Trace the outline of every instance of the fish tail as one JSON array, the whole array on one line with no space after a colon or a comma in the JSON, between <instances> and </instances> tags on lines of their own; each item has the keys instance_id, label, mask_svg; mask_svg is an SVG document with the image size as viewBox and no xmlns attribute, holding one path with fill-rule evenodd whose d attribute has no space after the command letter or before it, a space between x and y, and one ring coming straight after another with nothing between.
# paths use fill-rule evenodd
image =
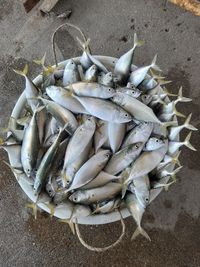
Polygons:
<instances>
[{"instance_id":1,"label":"fish tail","mask_svg":"<svg viewBox=\"0 0 200 267\"><path fill-rule=\"evenodd\" d=\"M173 81L167 80L159 80L159 85L163 85L171 83ZM178 96L174 94L173 94L169 94L169 96Z\"/></svg>"},{"instance_id":2,"label":"fish tail","mask_svg":"<svg viewBox=\"0 0 200 267\"><path fill-rule=\"evenodd\" d=\"M174 163L178 165L179 166L181 166L179 159L179 158L181 151L177 151L179 152L173 157L172 158L172 163Z\"/></svg>"},{"instance_id":3,"label":"fish tail","mask_svg":"<svg viewBox=\"0 0 200 267\"><path fill-rule=\"evenodd\" d=\"M186 116L182 113L181 113L178 111L177 110L175 106L175 104L174 102L173 109L173 113L178 117L180 117L185 118Z\"/></svg>"},{"instance_id":4,"label":"fish tail","mask_svg":"<svg viewBox=\"0 0 200 267\"><path fill-rule=\"evenodd\" d=\"M79 37L76 37L77 40L80 45L81 49L84 51L90 52L89 44L91 39L89 37L86 41L86 42L81 41Z\"/></svg>"},{"instance_id":5,"label":"fish tail","mask_svg":"<svg viewBox=\"0 0 200 267\"><path fill-rule=\"evenodd\" d=\"M176 126L178 124L174 121L166 121L168 122L163 122L162 125L167 128L168 127L172 126Z\"/></svg>"},{"instance_id":6,"label":"fish tail","mask_svg":"<svg viewBox=\"0 0 200 267\"><path fill-rule=\"evenodd\" d=\"M133 48L136 49L134 48L139 47L143 45L144 45L144 41L142 40L138 40L137 34L135 32L134 37L134 43Z\"/></svg>"},{"instance_id":7,"label":"fish tail","mask_svg":"<svg viewBox=\"0 0 200 267\"><path fill-rule=\"evenodd\" d=\"M182 102L190 102L193 100L191 98L183 97L182 90L182 86L181 86L178 93L178 97L175 101L175 103Z\"/></svg>"},{"instance_id":8,"label":"fish tail","mask_svg":"<svg viewBox=\"0 0 200 267\"><path fill-rule=\"evenodd\" d=\"M136 239L137 236L141 234L142 235L147 239L150 241L151 241L150 237L149 236L145 230L140 226L138 226L132 236L131 239L132 240Z\"/></svg>"},{"instance_id":9,"label":"fish tail","mask_svg":"<svg viewBox=\"0 0 200 267\"><path fill-rule=\"evenodd\" d=\"M163 185L166 192L167 191L168 191L170 186L176 182L176 180L173 180L173 181Z\"/></svg>"},{"instance_id":10,"label":"fish tail","mask_svg":"<svg viewBox=\"0 0 200 267\"><path fill-rule=\"evenodd\" d=\"M13 69L14 72L20 75L25 77L27 75L28 71L28 65L27 63L22 71L21 70L17 70Z\"/></svg>"},{"instance_id":11,"label":"fish tail","mask_svg":"<svg viewBox=\"0 0 200 267\"><path fill-rule=\"evenodd\" d=\"M128 186L128 185L125 181L124 184L122 186L121 198L122 200L125 196Z\"/></svg>"},{"instance_id":12,"label":"fish tail","mask_svg":"<svg viewBox=\"0 0 200 267\"><path fill-rule=\"evenodd\" d=\"M44 67L46 56L46 52L45 52L43 57L42 58L37 60L34 60L32 61L38 65L42 65Z\"/></svg>"},{"instance_id":13,"label":"fish tail","mask_svg":"<svg viewBox=\"0 0 200 267\"><path fill-rule=\"evenodd\" d=\"M157 54L156 54L153 59L150 66L151 66L151 68L157 71L161 71L161 70L156 64L157 58Z\"/></svg>"},{"instance_id":14,"label":"fish tail","mask_svg":"<svg viewBox=\"0 0 200 267\"><path fill-rule=\"evenodd\" d=\"M171 174L172 178L181 170L183 166L180 166L174 170ZM174 180L174 179L173 178L173 180Z\"/></svg>"},{"instance_id":15,"label":"fish tail","mask_svg":"<svg viewBox=\"0 0 200 267\"><path fill-rule=\"evenodd\" d=\"M190 140L192 132L188 132L190 133L186 136L184 143L185 146L194 151L197 151L192 145L190 142Z\"/></svg>"},{"instance_id":16,"label":"fish tail","mask_svg":"<svg viewBox=\"0 0 200 267\"><path fill-rule=\"evenodd\" d=\"M162 76L158 75L151 69L150 71L152 78L156 79L155 80L161 81L166 78L164 77L160 77Z\"/></svg>"},{"instance_id":17,"label":"fish tail","mask_svg":"<svg viewBox=\"0 0 200 267\"><path fill-rule=\"evenodd\" d=\"M186 119L184 125L185 128L193 131L199 130L197 128L190 124L190 120L191 120L192 113L190 113Z\"/></svg>"},{"instance_id":18,"label":"fish tail","mask_svg":"<svg viewBox=\"0 0 200 267\"><path fill-rule=\"evenodd\" d=\"M177 94L170 93L165 86L163 89L164 93L168 96L177 96Z\"/></svg>"}]
</instances>

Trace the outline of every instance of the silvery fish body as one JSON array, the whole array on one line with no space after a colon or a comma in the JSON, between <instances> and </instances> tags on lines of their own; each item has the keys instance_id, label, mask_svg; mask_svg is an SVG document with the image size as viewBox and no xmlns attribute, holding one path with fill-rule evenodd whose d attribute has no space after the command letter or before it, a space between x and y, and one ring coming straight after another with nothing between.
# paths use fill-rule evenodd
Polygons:
<instances>
[{"instance_id":1,"label":"silvery fish body","mask_svg":"<svg viewBox=\"0 0 200 267\"><path fill-rule=\"evenodd\" d=\"M96 188L92 189L83 190L79 190L72 194L69 198L72 201L76 203L89 204L106 200L112 199L117 195L119 194L122 189L122 185L118 183L111 182L101 187Z\"/></svg>"},{"instance_id":2,"label":"silvery fish body","mask_svg":"<svg viewBox=\"0 0 200 267\"><path fill-rule=\"evenodd\" d=\"M91 115L103 120L115 123L125 123L129 121L131 121L132 118L129 114L129 113L124 110L120 107L113 103L105 100L87 97L76 97L84 107Z\"/></svg>"},{"instance_id":3,"label":"silvery fish body","mask_svg":"<svg viewBox=\"0 0 200 267\"><path fill-rule=\"evenodd\" d=\"M69 91L68 91L61 87L55 86L50 86L46 88L46 91L49 97L58 104L76 114L79 113L88 114L88 113L85 109L80 103L80 102L71 95L70 95Z\"/></svg>"},{"instance_id":4,"label":"silvery fish body","mask_svg":"<svg viewBox=\"0 0 200 267\"><path fill-rule=\"evenodd\" d=\"M96 127L95 119L92 117L90 117L81 125L77 128L69 142L66 152L64 162L64 166L66 166L68 165L76 159L78 155L79 155L84 151L87 146L91 141L95 131ZM84 139L84 143L83 141Z\"/></svg>"},{"instance_id":5,"label":"silvery fish body","mask_svg":"<svg viewBox=\"0 0 200 267\"><path fill-rule=\"evenodd\" d=\"M135 98L138 98L140 96L141 92L139 89L135 88L136 89L132 89L125 87L120 87L122 88L117 88L116 92L119 92L124 93L131 96Z\"/></svg>"},{"instance_id":6,"label":"silvery fish body","mask_svg":"<svg viewBox=\"0 0 200 267\"><path fill-rule=\"evenodd\" d=\"M161 123L158 119L156 115L154 114L153 110L135 98L120 92L117 92L112 99L114 102L122 107L128 112L136 119L138 120L150 122L154 122Z\"/></svg>"},{"instance_id":7,"label":"silvery fish body","mask_svg":"<svg viewBox=\"0 0 200 267\"><path fill-rule=\"evenodd\" d=\"M94 143L95 151L97 152L99 148L100 148L107 142L108 138L108 125L109 123L105 121L101 120L100 119L97 125L97 128L94 135Z\"/></svg>"},{"instance_id":8,"label":"silvery fish body","mask_svg":"<svg viewBox=\"0 0 200 267\"><path fill-rule=\"evenodd\" d=\"M141 151L143 147L143 143L139 142L139 143L132 144L124 148L113 155L106 166L104 170L104 171L110 173L108 174L116 175L127 167L133 162L134 162L141 152Z\"/></svg>"},{"instance_id":9,"label":"silvery fish body","mask_svg":"<svg viewBox=\"0 0 200 267\"><path fill-rule=\"evenodd\" d=\"M135 126L127 136L125 140L122 145L122 149L123 148L131 144L133 144L137 142L141 142L146 143L146 142L150 136L153 128L153 123L149 122L141 122L139 125Z\"/></svg>"},{"instance_id":10,"label":"silvery fish body","mask_svg":"<svg viewBox=\"0 0 200 267\"><path fill-rule=\"evenodd\" d=\"M118 197L119 198L109 200L109 201L104 202L99 204L95 210L94 213L101 213L103 214L111 212L119 207L121 203L121 199Z\"/></svg>"},{"instance_id":11,"label":"silvery fish body","mask_svg":"<svg viewBox=\"0 0 200 267\"><path fill-rule=\"evenodd\" d=\"M147 141L143 150L146 151L152 151L158 149L166 144L165 143L163 140L162 140L155 137L151 137L151 139L150 137L148 141Z\"/></svg>"},{"instance_id":12,"label":"silvery fish body","mask_svg":"<svg viewBox=\"0 0 200 267\"><path fill-rule=\"evenodd\" d=\"M88 183L97 176L98 173L103 169L107 162L110 156L110 151L108 150L103 150L98 152L96 153L98 154L93 155L89 160L85 162L75 175L71 185L68 190L70 191L81 187Z\"/></svg>"},{"instance_id":13,"label":"silvery fish body","mask_svg":"<svg viewBox=\"0 0 200 267\"><path fill-rule=\"evenodd\" d=\"M78 96L93 97L105 99L111 98L115 93L115 91L113 88L96 83L86 82L80 82L78 83L74 83L71 87L73 88L71 88L74 94Z\"/></svg>"}]
</instances>

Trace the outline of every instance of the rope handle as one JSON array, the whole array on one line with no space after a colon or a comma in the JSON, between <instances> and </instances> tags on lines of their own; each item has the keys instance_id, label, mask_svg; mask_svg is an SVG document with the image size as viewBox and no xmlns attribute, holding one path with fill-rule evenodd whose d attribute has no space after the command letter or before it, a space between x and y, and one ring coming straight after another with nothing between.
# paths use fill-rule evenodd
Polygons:
<instances>
[{"instance_id":1,"label":"rope handle","mask_svg":"<svg viewBox=\"0 0 200 267\"><path fill-rule=\"evenodd\" d=\"M89 250L97 252L103 252L115 247L117 245L121 242L125 234L125 224L122 216L120 211L119 210L121 224L122 228L122 230L121 234L117 240L112 244L108 246L100 248L98 247L94 247L92 246L87 244L83 239L80 232L79 227L77 223L75 223L75 227L77 235L81 244Z\"/></svg>"},{"instance_id":2,"label":"rope handle","mask_svg":"<svg viewBox=\"0 0 200 267\"><path fill-rule=\"evenodd\" d=\"M56 54L55 39L56 34L59 30L65 26L68 26L77 30L81 35L83 39L84 43L87 43L87 39L85 35L78 26L74 25L70 23L65 23L63 24L56 28L57 29L53 32L51 40L52 42L52 48L55 64L57 67L58 65L57 56Z\"/></svg>"}]
</instances>

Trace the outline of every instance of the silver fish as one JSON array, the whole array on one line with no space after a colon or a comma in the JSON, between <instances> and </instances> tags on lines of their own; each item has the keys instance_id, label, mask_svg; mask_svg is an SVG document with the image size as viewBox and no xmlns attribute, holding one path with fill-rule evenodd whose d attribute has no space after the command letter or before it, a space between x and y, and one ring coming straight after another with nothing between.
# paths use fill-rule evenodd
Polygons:
<instances>
[{"instance_id":1,"label":"silver fish","mask_svg":"<svg viewBox=\"0 0 200 267\"><path fill-rule=\"evenodd\" d=\"M151 134L153 127L153 123L149 122L141 122L141 123L131 130L131 131L127 136L125 140L122 145L122 149L123 148L131 144L133 144L137 142L141 142L146 143L146 142L149 138Z\"/></svg>"},{"instance_id":2,"label":"silver fish","mask_svg":"<svg viewBox=\"0 0 200 267\"><path fill-rule=\"evenodd\" d=\"M132 118L129 114L129 113L125 111L120 107L113 103L106 100L99 99L87 97L77 97L76 95L76 97L85 108L91 115L103 120L108 121L115 123L125 123L131 120Z\"/></svg>"},{"instance_id":3,"label":"silver fish","mask_svg":"<svg viewBox=\"0 0 200 267\"><path fill-rule=\"evenodd\" d=\"M131 65L133 60L134 52L136 47L141 46L142 42L140 40L139 42L136 34L134 34L134 44L132 48L118 59L115 65L114 72L119 78L122 82L123 81L127 79L130 72Z\"/></svg>"},{"instance_id":4,"label":"silver fish","mask_svg":"<svg viewBox=\"0 0 200 267\"><path fill-rule=\"evenodd\" d=\"M141 142L133 144L132 144L124 148L113 155L106 166L104 170L110 174L115 175L122 171L123 170L127 167L133 162L134 162L141 152L143 147L143 143Z\"/></svg>"},{"instance_id":5,"label":"silver fish","mask_svg":"<svg viewBox=\"0 0 200 267\"><path fill-rule=\"evenodd\" d=\"M140 67L134 71L130 74L129 80L133 85L137 87L144 79L150 69L155 69L157 71L161 71L159 67L156 64L157 56L156 54L152 61L150 65L142 67Z\"/></svg>"},{"instance_id":6,"label":"silver fish","mask_svg":"<svg viewBox=\"0 0 200 267\"><path fill-rule=\"evenodd\" d=\"M52 101L47 100L43 98L40 98L44 105L45 105L47 112L49 112L59 123L63 128L68 122L68 127L65 129L70 133L68 134L72 134L75 131L78 126L78 123L74 115L68 110L62 107L58 104Z\"/></svg>"},{"instance_id":7,"label":"silver fish","mask_svg":"<svg viewBox=\"0 0 200 267\"><path fill-rule=\"evenodd\" d=\"M39 150L39 142L40 144L38 128L36 119L36 115L38 111L38 110L35 109L34 113L31 120L29 124L25 129L22 145L21 152L21 161L23 166L24 172L27 174L28 178L31 174L36 163L37 157Z\"/></svg>"},{"instance_id":8,"label":"silver fish","mask_svg":"<svg viewBox=\"0 0 200 267\"><path fill-rule=\"evenodd\" d=\"M24 71L14 70L17 74L22 75L25 79L25 93L27 100L28 104L32 107L31 108L33 112L36 108L38 104L38 100L34 98L38 97L39 93L39 91L35 84L27 77L28 69L28 65L26 64L23 70Z\"/></svg>"},{"instance_id":9,"label":"silver fish","mask_svg":"<svg viewBox=\"0 0 200 267\"><path fill-rule=\"evenodd\" d=\"M110 146L112 150L113 153L115 153L120 147L124 138L126 131L126 126L125 124L121 124L113 123L109 122L108 125L108 134Z\"/></svg>"},{"instance_id":10,"label":"silver fish","mask_svg":"<svg viewBox=\"0 0 200 267\"><path fill-rule=\"evenodd\" d=\"M104 202L98 204L96 209L94 210L93 214L96 213L103 213L101 214L109 213L116 209L120 206L121 202L121 199L119 198L115 198L117 199L114 199Z\"/></svg>"},{"instance_id":11,"label":"silver fish","mask_svg":"<svg viewBox=\"0 0 200 267\"><path fill-rule=\"evenodd\" d=\"M67 63L64 70L63 77L63 86L65 86L69 84L72 84L81 80L77 66L73 59L69 59L67 62Z\"/></svg>"},{"instance_id":12,"label":"silver fish","mask_svg":"<svg viewBox=\"0 0 200 267\"><path fill-rule=\"evenodd\" d=\"M132 181L136 179L139 179L139 177L146 175L151 171L161 162L164 157L166 153L168 148L168 143L166 139L164 146L156 150L152 151L147 151L142 153L136 160L133 164L131 168L131 171L129 176L125 182L125 184L129 184Z\"/></svg>"},{"instance_id":13,"label":"silver fish","mask_svg":"<svg viewBox=\"0 0 200 267\"><path fill-rule=\"evenodd\" d=\"M135 195L131 193L127 193L125 197L125 202L128 209L130 213L135 221L137 225L137 228L133 234L131 239L135 239L139 234L141 234L146 238L149 240L151 240L149 236L146 232L141 226L141 223L142 217L145 211L145 209L140 203Z\"/></svg>"},{"instance_id":14,"label":"silver fish","mask_svg":"<svg viewBox=\"0 0 200 267\"><path fill-rule=\"evenodd\" d=\"M93 97L105 99L111 98L115 93L115 90L112 88L107 86L101 85L97 83L85 82L80 82L78 83L74 83L70 88L75 95L80 96Z\"/></svg>"},{"instance_id":15,"label":"silver fish","mask_svg":"<svg viewBox=\"0 0 200 267\"><path fill-rule=\"evenodd\" d=\"M84 190L79 190L72 194L69 198L72 201L76 203L89 204L106 200L112 199L118 194L119 194L122 188L122 185L118 183L111 182L101 187L96 188L92 189Z\"/></svg>"},{"instance_id":16,"label":"silver fish","mask_svg":"<svg viewBox=\"0 0 200 267\"><path fill-rule=\"evenodd\" d=\"M72 162L77 158L77 156L83 152L87 146L91 141L95 131L96 125L95 120L93 117L89 117L82 125L80 125L74 133L68 145L65 156L64 165L65 166L69 165ZM83 141L84 139L84 143Z\"/></svg>"},{"instance_id":17,"label":"silver fish","mask_svg":"<svg viewBox=\"0 0 200 267\"><path fill-rule=\"evenodd\" d=\"M146 208L147 204L148 206L150 195L150 183L148 175L147 175L140 177L140 179L135 179L129 186L130 191L134 194L135 194L138 200L143 207Z\"/></svg>"},{"instance_id":18,"label":"silver fish","mask_svg":"<svg viewBox=\"0 0 200 267\"><path fill-rule=\"evenodd\" d=\"M50 86L46 88L47 95L54 101L63 107L71 111L76 114L79 113L81 113L88 114L88 113L78 100L73 97L68 91L61 87L55 86Z\"/></svg>"},{"instance_id":19,"label":"silver fish","mask_svg":"<svg viewBox=\"0 0 200 267\"><path fill-rule=\"evenodd\" d=\"M71 185L68 190L70 191L81 187L88 183L97 176L98 173L103 169L107 162L111 154L109 150L103 150L98 152L93 156L84 164L82 166L78 171L75 176L73 180Z\"/></svg>"},{"instance_id":20,"label":"silver fish","mask_svg":"<svg viewBox=\"0 0 200 267\"><path fill-rule=\"evenodd\" d=\"M144 94L140 96L139 100L146 105L147 105L151 102L153 97L151 96L153 95Z\"/></svg>"},{"instance_id":21,"label":"silver fish","mask_svg":"<svg viewBox=\"0 0 200 267\"><path fill-rule=\"evenodd\" d=\"M135 88L136 89L132 89L125 87L121 87L123 88L117 88L117 90L115 91L119 92L124 93L131 96L135 98L138 98L140 96L141 92L139 89Z\"/></svg>"},{"instance_id":22,"label":"silver fish","mask_svg":"<svg viewBox=\"0 0 200 267\"><path fill-rule=\"evenodd\" d=\"M65 128L61 129L55 141L50 147L47 151L42 159L42 160L36 173L36 175L34 183L34 187L33 187L36 194L39 194L41 191L48 173L51 167L51 162L53 161L60 143L61 141L62 133L64 129Z\"/></svg>"},{"instance_id":23,"label":"silver fish","mask_svg":"<svg viewBox=\"0 0 200 267\"><path fill-rule=\"evenodd\" d=\"M123 93L119 92L117 92L112 99L113 102L119 105L125 109L128 112L136 119L139 120L152 122L161 123L157 117L154 113L153 110L138 100L137 99Z\"/></svg>"},{"instance_id":24,"label":"silver fish","mask_svg":"<svg viewBox=\"0 0 200 267\"><path fill-rule=\"evenodd\" d=\"M161 163L157 166L157 170L161 169L162 168L170 163L177 164L179 166L181 166L179 159L179 158L181 151L178 151L177 153L172 156L171 156L167 154L165 156L162 162L159 162Z\"/></svg>"}]
</instances>

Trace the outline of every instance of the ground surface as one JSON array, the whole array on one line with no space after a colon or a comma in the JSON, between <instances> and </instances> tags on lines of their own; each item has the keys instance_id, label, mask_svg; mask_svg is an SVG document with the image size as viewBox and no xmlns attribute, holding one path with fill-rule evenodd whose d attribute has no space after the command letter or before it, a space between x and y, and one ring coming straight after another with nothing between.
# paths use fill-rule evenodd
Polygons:
<instances>
[{"instance_id":1,"label":"ground surface","mask_svg":"<svg viewBox=\"0 0 200 267\"><path fill-rule=\"evenodd\" d=\"M200 169L199 160L200 156L199 133L195 133L191 141L198 150L196 153L183 149L181 160L184 167L178 176L178 180L169 192L163 192L148 208L143 221L144 227L148 232L152 239L151 243L139 237L134 243L129 240L135 226L131 218L126 219L127 232L124 241L116 248L104 253L100 254L87 251L72 234L68 227L42 213L36 222L24 206L28 199L22 192L9 169L3 164L2 160L7 159L6 154L0 150L0 267L29 266L103 266L168 267L200 267L200 219L199 215L200 199ZM169 79L173 80L173 84L169 86L173 92L177 92L178 86L183 85L184 95L193 98L193 103L181 106L180 110L188 114L193 111L193 124L200 129L200 19L170 4L167 7L167 11L163 11L162 0L123 0L95 0L60 0L54 11L59 14L69 8L74 11L69 21L80 26L91 39L91 45L95 54L119 56L133 45L133 33L137 32L139 37L146 40L145 46L136 52L135 63L139 65L148 64L156 53L158 53L158 62L164 73ZM12 68L22 68L25 63L31 63L32 59L40 57L47 51L49 59L49 63L53 63L52 55L50 47L50 37L53 31L61 22L53 14L48 17L42 17L34 10L27 16L19 0L0 0L0 71L0 126L5 127L12 109L23 88L23 80L12 72ZM91 244L101 246L108 244L116 239L120 230L120 223L115 223L104 226L81 226L81 230L86 240ZM65 30L59 33L56 41L59 54L59 58L66 58L80 54L73 36ZM34 65L30 69L30 75L34 76L38 71Z\"/></svg>"}]
</instances>

